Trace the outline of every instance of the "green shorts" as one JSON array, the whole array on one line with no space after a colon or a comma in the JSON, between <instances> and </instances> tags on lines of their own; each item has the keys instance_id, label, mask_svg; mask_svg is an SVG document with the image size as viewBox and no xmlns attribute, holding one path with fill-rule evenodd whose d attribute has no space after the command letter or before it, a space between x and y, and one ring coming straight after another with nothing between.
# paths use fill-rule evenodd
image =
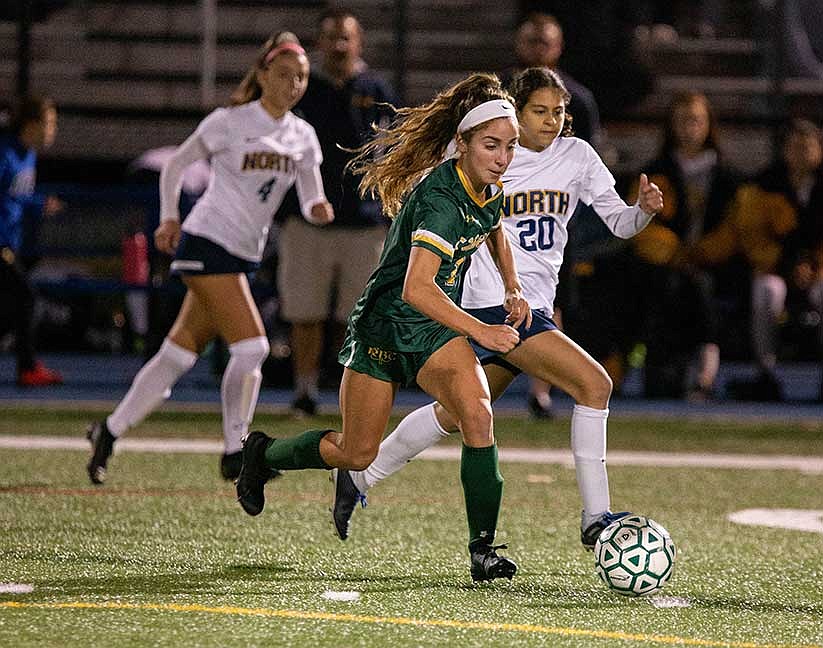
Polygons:
<instances>
[{"instance_id":1,"label":"green shorts","mask_svg":"<svg viewBox=\"0 0 823 648\"><path fill-rule=\"evenodd\" d=\"M460 337L459 333L442 326L429 340L427 350L423 351L406 352L384 349L356 338L349 329L337 360L344 366L383 381L397 383L406 386L413 384L418 373L428 359L440 348L455 337Z\"/></svg>"}]
</instances>

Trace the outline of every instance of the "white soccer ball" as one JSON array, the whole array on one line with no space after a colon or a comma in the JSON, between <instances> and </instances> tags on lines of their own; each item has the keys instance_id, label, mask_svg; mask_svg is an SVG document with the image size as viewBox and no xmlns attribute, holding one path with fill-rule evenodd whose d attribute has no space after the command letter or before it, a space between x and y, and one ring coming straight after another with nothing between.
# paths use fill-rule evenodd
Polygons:
<instances>
[{"instance_id":1,"label":"white soccer ball","mask_svg":"<svg viewBox=\"0 0 823 648\"><path fill-rule=\"evenodd\" d=\"M644 596L656 593L664 586L671 576L676 556L676 548L667 530L660 524L642 515L629 515L614 522L603 530L596 543L594 549L596 572L609 588L622 595L631 597Z\"/></svg>"}]
</instances>

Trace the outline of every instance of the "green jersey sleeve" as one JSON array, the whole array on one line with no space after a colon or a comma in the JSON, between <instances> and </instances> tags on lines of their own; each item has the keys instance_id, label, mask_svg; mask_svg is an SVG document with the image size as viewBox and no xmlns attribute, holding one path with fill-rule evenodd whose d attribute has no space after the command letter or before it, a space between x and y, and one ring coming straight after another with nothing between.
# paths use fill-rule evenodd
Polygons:
<instances>
[{"instance_id":1,"label":"green jersey sleeve","mask_svg":"<svg viewBox=\"0 0 823 648\"><path fill-rule=\"evenodd\" d=\"M436 254L445 260L449 261L453 259L456 245L462 234L462 220L459 207L450 196L433 192L421 199L415 209L411 237L411 245L424 248Z\"/></svg>"}]
</instances>

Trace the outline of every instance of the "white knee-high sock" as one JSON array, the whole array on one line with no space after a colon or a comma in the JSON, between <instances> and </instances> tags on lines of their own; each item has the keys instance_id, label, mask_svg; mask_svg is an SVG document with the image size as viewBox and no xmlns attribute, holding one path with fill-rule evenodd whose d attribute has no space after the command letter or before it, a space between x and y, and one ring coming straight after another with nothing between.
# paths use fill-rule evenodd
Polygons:
<instances>
[{"instance_id":1,"label":"white knee-high sock","mask_svg":"<svg viewBox=\"0 0 823 648\"><path fill-rule=\"evenodd\" d=\"M225 451L228 454L242 450L242 440L246 435L257 403L262 377L260 369L270 350L268 339L262 336L237 341L229 346L230 358L223 375L221 387L222 414Z\"/></svg>"},{"instance_id":2,"label":"white knee-high sock","mask_svg":"<svg viewBox=\"0 0 823 648\"><path fill-rule=\"evenodd\" d=\"M571 421L571 445L574 458L578 487L583 502L583 527L587 526L602 513L610 509L610 500L607 473L605 464L608 409L601 410L575 404Z\"/></svg>"},{"instance_id":3,"label":"white knee-high sock","mask_svg":"<svg viewBox=\"0 0 823 648\"><path fill-rule=\"evenodd\" d=\"M129 390L113 412L107 419L107 426L113 436L118 437L126 431L140 422L170 396L171 389L181 376L195 365L198 355L166 339L158 351L140 370L136 375Z\"/></svg>"},{"instance_id":4,"label":"white knee-high sock","mask_svg":"<svg viewBox=\"0 0 823 648\"><path fill-rule=\"evenodd\" d=\"M417 409L405 417L391 433L382 441L376 458L368 468L362 471L354 471L350 473L355 485L361 493L365 493L369 488L397 471L421 452L450 434L442 428L435 415L435 403Z\"/></svg>"}]
</instances>

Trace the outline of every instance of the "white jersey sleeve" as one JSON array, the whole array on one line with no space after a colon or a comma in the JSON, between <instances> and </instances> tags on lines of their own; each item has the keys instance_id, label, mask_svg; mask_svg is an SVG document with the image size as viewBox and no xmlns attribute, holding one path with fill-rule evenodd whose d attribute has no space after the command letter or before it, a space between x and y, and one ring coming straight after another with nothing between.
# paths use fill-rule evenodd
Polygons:
<instances>
[{"instance_id":1,"label":"white jersey sleeve","mask_svg":"<svg viewBox=\"0 0 823 648\"><path fill-rule=\"evenodd\" d=\"M577 147L582 151L582 166L580 170L583 177L579 198L585 205L591 205L597 197L614 188L615 179L598 154L590 145L581 141L582 146Z\"/></svg>"},{"instance_id":2,"label":"white jersey sleeve","mask_svg":"<svg viewBox=\"0 0 823 648\"><path fill-rule=\"evenodd\" d=\"M646 213L637 205L628 206L617 193L613 186L593 201L592 207L614 235L620 238L627 239L634 236L645 228L653 218L653 214Z\"/></svg>"},{"instance_id":3,"label":"white jersey sleeve","mask_svg":"<svg viewBox=\"0 0 823 648\"><path fill-rule=\"evenodd\" d=\"M313 222L311 211L316 204L326 201L320 168L323 159L322 150L313 127L306 122L306 151L297 164L297 169L295 185L303 217L309 222Z\"/></svg>"},{"instance_id":4,"label":"white jersey sleeve","mask_svg":"<svg viewBox=\"0 0 823 648\"><path fill-rule=\"evenodd\" d=\"M199 136L209 153L213 154L227 148L229 144L229 110L225 108L218 108L204 118L195 131L195 135Z\"/></svg>"},{"instance_id":5,"label":"white jersey sleeve","mask_svg":"<svg viewBox=\"0 0 823 648\"><path fill-rule=\"evenodd\" d=\"M305 148L301 157L297 162L298 169L310 169L313 167L320 167L323 161L322 150L314 128L304 120L302 124L304 131L302 135L304 142Z\"/></svg>"},{"instance_id":6,"label":"white jersey sleeve","mask_svg":"<svg viewBox=\"0 0 823 648\"><path fill-rule=\"evenodd\" d=\"M586 178L580 194L580 201L590 206L615 236L625 239L632 237L649 224L653 216L646 213L636 205L627 205L614 188L614 177L595 151L591 146L586 146Z\"/></svg>"},{"instance_id":7,"label":"white jersey sleeve","mask_svg":"<svg viewBox=\"0 0 823 648\"><path fill-rule=\"evenodd\" d=\"M172 220L179 221L179 199L185 171L190 164L209 157L209 153L200 135L196 132L177 148L163 166L160 177L160 194L161 212L160 217L161 221Z\"/></svg>"},{"instance_id":8,"label":"white jersey sleeve","mask_svg":"<svg viewBox=\"0 0 823 648\"><path fill-rule=\"evenodd\" d=\"M313 207L318 204L326 200L319 166L315 166L307 169L298 169L296 177L296 188L303 217L309 222L313 222L313 217L311 213Z\"/></svg>"}]
</instances>

